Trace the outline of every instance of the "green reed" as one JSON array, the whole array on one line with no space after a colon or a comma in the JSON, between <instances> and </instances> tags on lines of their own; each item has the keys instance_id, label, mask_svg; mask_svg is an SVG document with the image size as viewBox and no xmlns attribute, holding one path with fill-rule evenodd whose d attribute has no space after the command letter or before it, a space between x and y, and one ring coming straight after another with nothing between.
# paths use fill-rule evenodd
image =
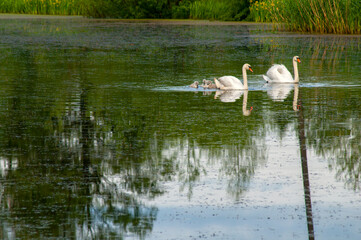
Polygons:
<instances>
[{"instance_id":1,"label":"green reed","mask_svg":"<svg viewBox=\"0 0 361 240\"><path fill-rule=\"evenodd\" d=\"M249 12L249 4L248 0L158 0L0 0L0 13L16 13L39 14L66 15L80 15L101 18L170 18L174 17L183 18L201 19L222 20L241 20L246 18Z\"/></svg>"},{"instance_id":2,"label":"green reed","mask_svg":"<svg viewBox=\"0 0 361 240\"><path fill-rule=\"evenodd\" d=\"M199 19L220 20L240 20L246 18L249 12L249 5L248 0L195 0L190 6L190 19Z\"/></svg>"},{"instance_id":3,"label":"green reed","mask_svg":"<svg viewBox=\"0 0 361 240\"><path fill-rule=\"evenodd\" d=\"M190 18L197 19L218 19L223 18L221 19L228 18L227 13L229 10L229 6L228 6L220 1L216 0L198 0L200 1L195 1L190 7Z\"/></svg>"},{"instance_id":4,"label":"green reed","mask_svg":"<svg viewBox=\"0 0 361 240\"><path fill-rule=\"evenodd\" d=\"M250 0L250 16L253 21L260 22L272 22L273 16L271 9L272 10L273 5L270 4L273 2L265 1L260 1Z\"/></svg>"},{"instance_id":5,"label":"green reed","mask_svg":"<svg viewBox=\"0 0 361 240\"><path fill-rule=\"evenodd\" d=\"M84 0L0 0L0 13L15 13L36 14L62 15L82 15L84 11Z\"/></svg>"},{"instance_id":6,"label":"green reed","mask_svg":"<svg viewBox=\"0 0 361 240\"><path fill-rule=\"evenodd\" d=\"M250 6L251 15L255 21L266 22L283 23L283 25L277 25L282 26L289 30L306 32L329 33L340 33L354 34L361 33L361 0L276 0L254 1L250 0L252 5Z\"/></svg>"}]
</instances>

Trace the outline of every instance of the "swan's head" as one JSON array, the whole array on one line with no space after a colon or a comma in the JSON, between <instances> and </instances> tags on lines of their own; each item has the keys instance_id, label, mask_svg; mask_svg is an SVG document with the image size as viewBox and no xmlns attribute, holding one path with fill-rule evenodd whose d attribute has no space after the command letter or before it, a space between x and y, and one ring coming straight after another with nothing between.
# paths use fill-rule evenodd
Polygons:
<instances>
[{"instance_id":1,"label":"swan's head","mask_svg":"<svg viewBox=\"0 0 361 240\"><path fill-rule=\"evenodd\" d=\"M243 66L245 69L250 71L253 72L251 65L246 63L246 64L243 65Z\"/></svg>"},{"instance_id":2,"label":"swan's head","mask_svg":"<svg viewBox=\"0 0 361 240\"><path fill-rule=\"evenodd\" d=\"M293 61L298 62L300 63L301 61L299 56L294 56L293 59Z\"/></svg>"}]
</instances>

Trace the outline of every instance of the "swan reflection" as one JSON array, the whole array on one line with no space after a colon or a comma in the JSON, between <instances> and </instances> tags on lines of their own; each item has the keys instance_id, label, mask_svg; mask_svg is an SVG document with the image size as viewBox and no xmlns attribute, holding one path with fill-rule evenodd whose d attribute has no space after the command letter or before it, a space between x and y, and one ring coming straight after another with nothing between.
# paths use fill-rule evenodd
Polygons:
<instances>
[{"instance_id":1,"label":"swan reflection","mask_svg":"<svg viewBox=\"0 0 361 240\"><path fill-rule=\"evenodd\" d=\"M298 99L299 91L299 84L267 84L267 93L268 95L273 101L277 102L281 102L285 100L294 88L293 104L292 103L293 109L295 112L299 111Z\"/></svg>"},{"instance_id":2,"label":"swan reflection","mask_svg":"<svg viewBox=\"0 0 361 240\"><path fill-rule=\"evenodd\" d=\"M299 111L298 99L299 89L299 85L297 84L295 84L294 89L294 93L293 106L293 110L297 112L298 111Z\"/></svg>"},{"instance_id":3,"label":"swan reflection","mask_svg":"<svg viewBox=\"0 0 361 240\"><path fill-rule=\"evenodd\" d=\"M220 101L228 103L231 102L235 102L238 98L239 100L244 93L242 110L244 116L248 116L250 115L253 108L251 106L250 110L247 109L248 91L249 90L241 90L223 91L217 90L215 94L215 99L219 99Z\"/></svg>"},{"instance_id":4,"label":"swan reflection","mask_svg":"<svg viewBox=\"0 0 361 240\"><path fill-rule=\"evenodd\" d=\"M239 100L245 91L241 90L233 90L227 91L217 90L215 94L215 99L219 99L222 102L235 102L238 98Z\"/></svg>"},{"instance_id":5,"label":"swan reflection","mask_svg":"<svg viewBox=\"0 0 361 240\"><path fill-rule=\"evenodd\" d=\"M277 84L267 83L269 84L266 84L267 91L267 95L274 101L278 101L281 102L285 100L288 96L296 84L291 83L287 83Z\"/></svg>"}]
</instances>

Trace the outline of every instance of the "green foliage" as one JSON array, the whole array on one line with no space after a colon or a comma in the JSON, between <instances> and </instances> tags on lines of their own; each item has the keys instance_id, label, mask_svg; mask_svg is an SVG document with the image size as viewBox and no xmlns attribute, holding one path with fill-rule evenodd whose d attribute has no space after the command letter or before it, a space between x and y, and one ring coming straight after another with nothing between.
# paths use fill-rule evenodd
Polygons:
<instances>
[{"instance_id":1,"label":"green foliage","mask_svg":"<svg viewBox=\"0 0 361 240\"><path fill-rule=\"evenodd\" d=\"M260 22L272 22L272 11L270 11L274 5L270 5L274 2L266 1L258 1L250 0L251 5L250 8L250 16L249 16L253 21Z\"/></svg>"},{"instance_id":2,"label":"green foliage","mask_svg":"<svg viewBox=\"0 0 361 240\"><path fill-rule=\"evenodd\" d=\"M90 7L87 15L94 17L106 17L125 18L130 19L153 18L171 18L171 1L163 0L157 0L159 1L151 0L102 0L104 1L91 0L89 5Z\"/></svg>"},{"instance_id":3,"label":"green foliage","mask_svg":"<svg viewBox=\"0 0 361 240\"><path fill-rule=\"evenodd\" d=\"M0 12L5 13L51 14L54 15L81 15L99 18L113 18L136 19L152 18L165 19L175 18L176 19L186 19L190 18L197 19L228 20L241 20L246 18L249 12L249 5L248 0L157 0L2 0L0 3Z\"/></svg>"},{"instance_id":4,"label":"green foliage","mask_svg":"<svg viewBox=\"0 0 361 240\"><path fill-rule=\"evenodd\" d=\"M0 0L0 13L16 13L39 14L64 15L80 15L98 18L112 18L135 19L155 18L162 19L201 19L231 21L238 21L246 19L258 22L264 22L283 23L276 26L280 27L284 27L288 30L309 32L328 33L349 33L354 34L361 33L361 0L322 0L318 1L312 0Z\"/></svg>"},{"instance_id":5,"label":"green foliage","mask_svg":"<svg viewBox=\"0 0 361 240\"><path fill-rule=\"evenodd\" d=\"M84 5L85 0L0 0L0 13L15 13L38 14L61 15L81 15L83 12L85 4Z\"/></svg>"},{"instance_id":6,"label":"green foliage","mask_svg":"<svg viewBox=\"0 0 361 240\"><path fill-rule=\"evenodd\" d=\"M179 1L178 4L174 4L172 7L172 18L177 19L188 19L190 15L190 7L194 0L182 0L184 1Z\"/></svg>"},{"instance_id":7,"label":"green foliage","mask_svg":"<svg viewBox=\"0 0 361 240\"><path fill-rule=\"evenodd\" d=\"M249 0L252 4L250 8L252 18L256 21L261 22L267 22L284 23L287 29L297 31L325 33L350 33L352 34L361 33L361 1L357 0L321 0L317 1L309 0L273 0L255 1Z\"/></svg>"},{"instance_id":8,"label":"green foliage","mask_svg":"<svg viewBox=\"0 0 361 240\"><path fill-rule=\"evenodd\" d=\"M229 0L231 1L223 0L198 0L191 4L190 9L190 18L197 19L201 19L224 20L242 20L246 18L249 12L249 4L247 0Z\"/></svg>"}]
</instances>

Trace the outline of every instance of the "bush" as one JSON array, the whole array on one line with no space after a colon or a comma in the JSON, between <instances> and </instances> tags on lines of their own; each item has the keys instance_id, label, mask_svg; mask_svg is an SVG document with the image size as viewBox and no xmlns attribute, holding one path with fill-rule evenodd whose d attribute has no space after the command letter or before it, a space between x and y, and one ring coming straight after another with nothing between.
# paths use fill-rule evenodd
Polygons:
<instances>
[{"instance_id":1,"label":"bush","mask_svg":"<svg viewBox=\"0 0 361 240\"><path fill-rule=\"evenodd\" d=\"M172 18L175 19L188 19L190 15L190 7L194 0L184 0L178 2L172 6Z\"/></svg>"},{"instance_id":2,"label":"bush","mask_svg":"<svg viewBox=\"0 0 361 240\"><path fill-rule=\"evenodd\" d=\"M172 18L173 15L186 17L187 11L187 4L182 2L189 2L191 1L169 0L100 0L82 0L88 2L89 7L86 15L93 17L100 17L133 19L152 18L159 18L161 19ZM172 7L177 7L176 11L172 11Z\"/></svg>"}]
</instances>

